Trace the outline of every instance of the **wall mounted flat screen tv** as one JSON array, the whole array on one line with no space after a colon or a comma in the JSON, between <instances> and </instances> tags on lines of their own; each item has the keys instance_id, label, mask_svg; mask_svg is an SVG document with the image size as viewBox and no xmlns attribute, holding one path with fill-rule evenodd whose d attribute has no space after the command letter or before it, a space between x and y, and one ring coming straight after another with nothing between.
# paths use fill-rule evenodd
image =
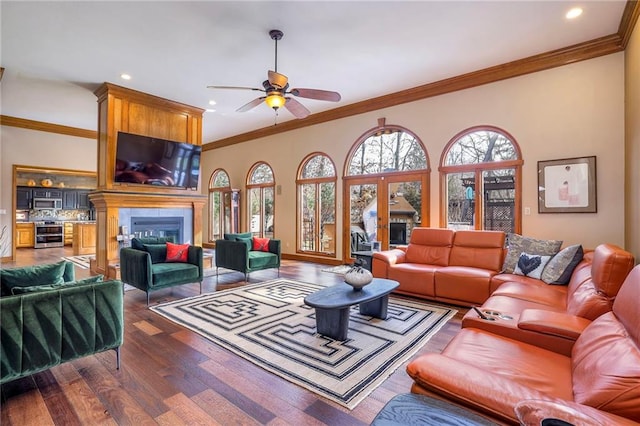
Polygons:
<instances>
[{"instance_id":1,"label":"wall mounted flat screen tv","mask_svg":"<svg viewBox=\"0 0 640 426\"><path fill-rule=\"evenodd\" d=\"M191 189L197 189L200 169L201 146L155 138L122 132L118 132L117 140L114 182L121 182Z\"/></svg>"}]
</instances>

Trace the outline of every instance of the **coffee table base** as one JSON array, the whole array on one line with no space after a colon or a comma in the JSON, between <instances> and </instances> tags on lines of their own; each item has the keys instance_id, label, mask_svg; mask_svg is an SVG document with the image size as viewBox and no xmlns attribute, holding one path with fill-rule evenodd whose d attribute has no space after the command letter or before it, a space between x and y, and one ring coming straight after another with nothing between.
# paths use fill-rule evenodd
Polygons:
<instances>
[{"instance_id":1,"label":"coffee table base","mask_svg":"<svg viewBox=\"0 0 640 426\"><path fill-rule=\"evenodd\" d=\"M316 316L316 325L318 333L336 340L347 340L350 312L350 306L341 308L332 308L328 309L322 308L315 308ZM385 320L387 316L388 300L388 295L384 295L377 299L359 304L359 308L360 314Z\"/></svg>"}]
</instances>

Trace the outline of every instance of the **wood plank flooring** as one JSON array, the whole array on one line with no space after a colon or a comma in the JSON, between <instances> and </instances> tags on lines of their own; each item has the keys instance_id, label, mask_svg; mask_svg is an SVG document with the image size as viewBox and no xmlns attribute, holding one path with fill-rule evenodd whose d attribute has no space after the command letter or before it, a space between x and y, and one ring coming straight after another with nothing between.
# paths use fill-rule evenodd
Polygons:
<instances>
[{"instance_id":1,"label":"wood plank flooring","mask_svg":"<svg viewBox=\"0 0 640 426\"><path fill-rule=\"evenodd\" d=\"M412 380L405 373L405 363L353 410L349 410L276 376L233 354L192 332L166 320L147 309L145 292L132 290L125 293L125 342L122 348L122 365L120 370L115 369L115 353L110 351L66 363L43 372L7 383L0 390L0 425L21 425L261 425L368 425L388 400L400 393L409 392ZM279 276L309 282L339 282L342 276L322 271L326 265L284 260ZM20 266L58 261L60 257L72 255L70 247L33 250L19 248L16 261L3 267ZM459 313L440 330L418 353L440 352L458 331L466 309L457 307ZM193 284L151 293L151 304L173 300L198 294L198 284ZM222 274L217 287L215 277L205 278L203 293L245 284L242 273ZM253 272L248 280L252 283L277 278L276 270ZM76 267L76 277L89 277L89 271Z\"/></svg>"}]
</instances>

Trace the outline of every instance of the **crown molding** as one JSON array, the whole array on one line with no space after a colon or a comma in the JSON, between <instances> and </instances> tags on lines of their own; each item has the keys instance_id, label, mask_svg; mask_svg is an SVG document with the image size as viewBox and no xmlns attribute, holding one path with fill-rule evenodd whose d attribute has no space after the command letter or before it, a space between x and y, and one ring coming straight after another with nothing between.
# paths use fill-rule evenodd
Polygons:
<instances>
[{"instance_id":1,"label":"crown molding","mask_svg":"<svg viewBox=\"0 0 640 426\"><path fill-rule=\"evenodd\" d=\"M43 122L4 115L0 115L0 125L9 126L33 130L41 131L85 138L97 140L97 133L96 131L67 126Z\"/></svg>"},{"instance_id":2,"label":"crown molding","mask_svg":"<svg viewBox=\"0 0 640 426\"><path fill-rule=\"evenodd\" d=\"M211 150L314 125L334 120L394 106L503 80L606 55L622 51L622 37L617 33L574 45L461 75L351 104L311 115L303 119L294 120L273 126L266 127L204 144L203 151Z\"/></svg>"},{"instance_id":3,"label":"crown molding","mask_svg":"<svg viewBox=\"0 0 640 426\"><path fill-rule=\"evenodd\" d=\"M625 7L618 31L618 35L620 36L621 40L621 46L625 50L638 20L640 16L640 2L633 0L628 0Z\"/></svg>"}]
</instances>

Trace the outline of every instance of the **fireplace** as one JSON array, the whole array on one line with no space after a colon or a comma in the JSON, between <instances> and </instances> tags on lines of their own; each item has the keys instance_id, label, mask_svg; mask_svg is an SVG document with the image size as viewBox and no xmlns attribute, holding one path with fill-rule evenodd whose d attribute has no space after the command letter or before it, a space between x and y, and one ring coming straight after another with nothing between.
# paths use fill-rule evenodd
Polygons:
<instances>
[{"instance_id":1,"label":"fireplace","mask_svg":"<svg viewBox=\"0 0 640 426\"><path fill-rule=\"evenodd\" d=\"M177 243L183 243L184 220L183 217L131 217L130 233L138 237L147 237L151 236L162 237L173 237L173 240Z\"/></svg>"}]
</instances>

